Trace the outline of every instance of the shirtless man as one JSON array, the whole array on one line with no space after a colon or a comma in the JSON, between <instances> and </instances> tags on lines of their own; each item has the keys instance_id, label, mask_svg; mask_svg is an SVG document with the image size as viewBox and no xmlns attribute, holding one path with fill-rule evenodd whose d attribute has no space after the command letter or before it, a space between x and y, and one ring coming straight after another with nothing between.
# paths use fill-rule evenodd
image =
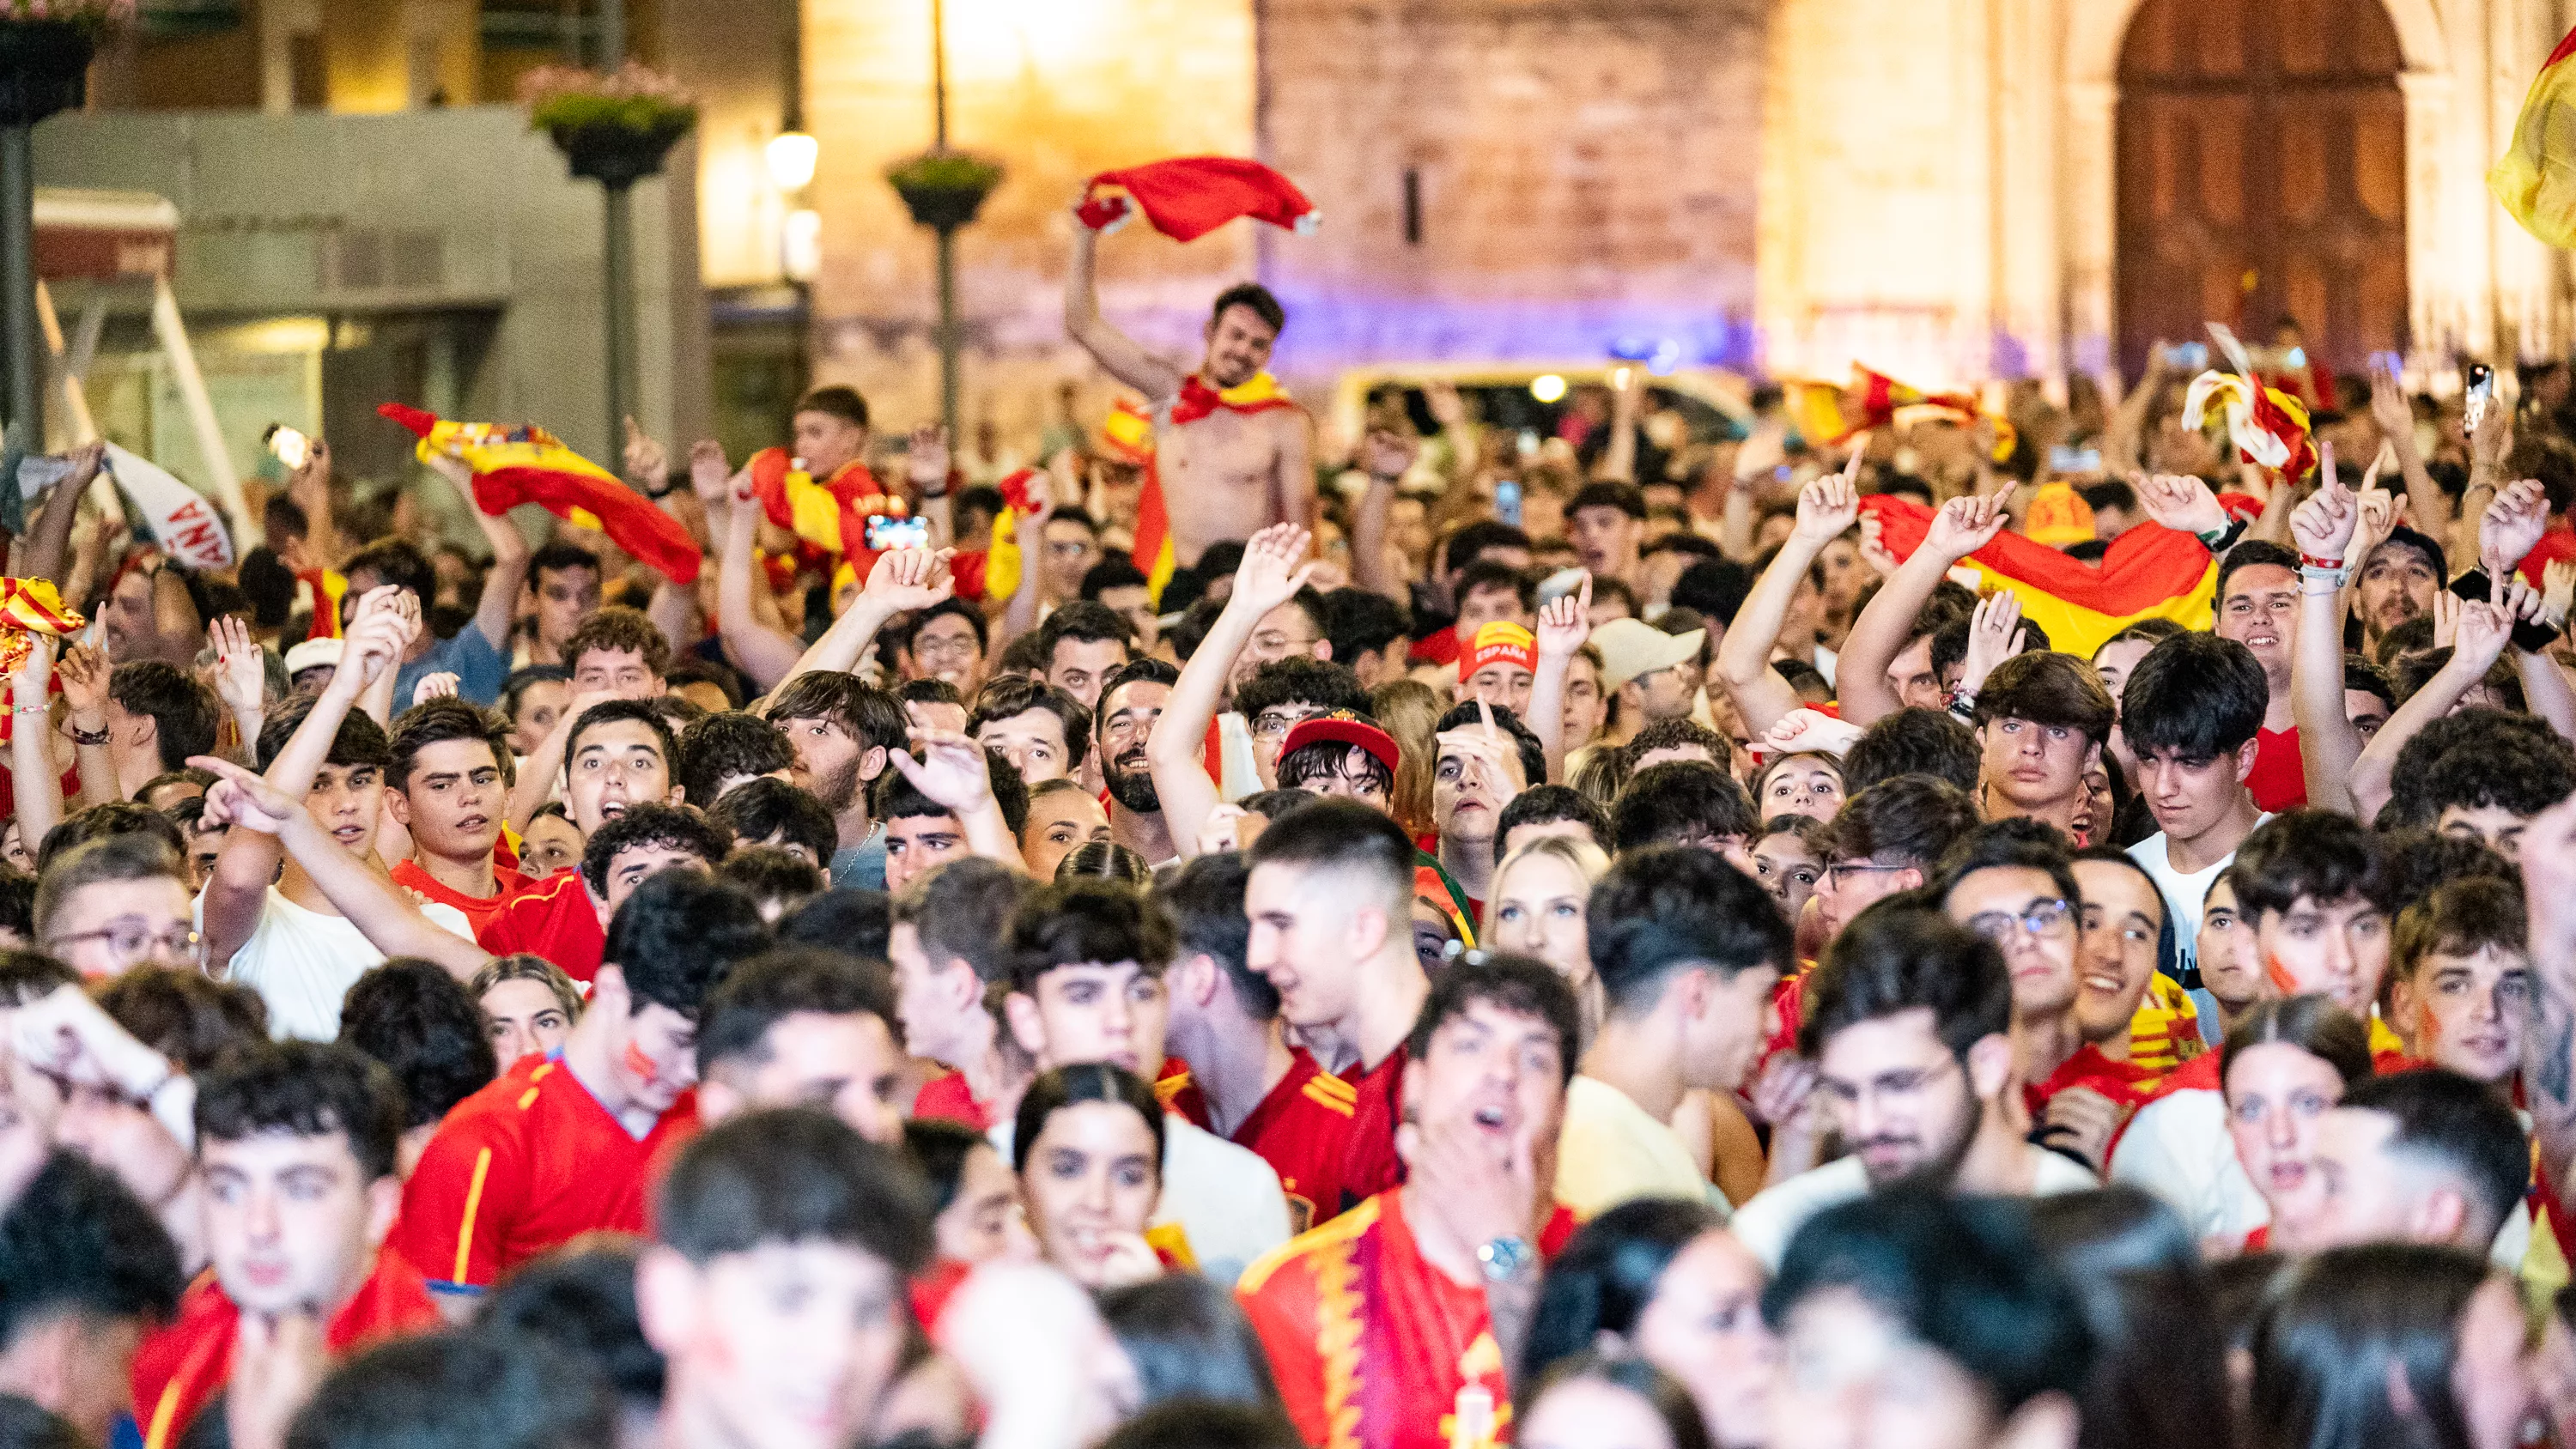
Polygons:
<instances>
[{"instance_id":1,"label":"shirtless man","mask_svg":"<svg viewBox=\"0 0 2576 1449\"><path fill-rule=\"evenodd\" d=\"M1280 521L1312 527L1315 501L1306 416L1271 385L1263 370L1285 318L1278 301L1260 284L1244 283L1219 294L1204 332L1206 354L1196 373L1186 375L1176 362L1152 354L1102 318L1095 287L1096 231L1077 224L1066 298L1067 331L1109 374L1150 398L1156 441L1154 464L1160 477L1177 564L1193 568L1203 551L1218 542L1243 540ZM1203 395L1232 393L1241 388L1254 395L1230 399Z\"/></svg>"}]
</instances>

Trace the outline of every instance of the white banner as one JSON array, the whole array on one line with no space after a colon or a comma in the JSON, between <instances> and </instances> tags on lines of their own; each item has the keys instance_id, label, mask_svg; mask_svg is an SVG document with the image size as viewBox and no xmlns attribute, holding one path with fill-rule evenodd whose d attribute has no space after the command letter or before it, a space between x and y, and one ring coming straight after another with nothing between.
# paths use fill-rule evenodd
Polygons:
<instances>
[{"instance_id":1,"label":"white banner","mask_svg":"<svg viewBox=\"0 0 2576 1449\"><path fill-rule=\"evenodd\" d=\"M194 569L227 568L235 562L234 550L217 511L206 499L164 469L111 442L106 445L106 471L142 513L140 521L160 547L182 566Z\"/></svg>"}]
</instances>

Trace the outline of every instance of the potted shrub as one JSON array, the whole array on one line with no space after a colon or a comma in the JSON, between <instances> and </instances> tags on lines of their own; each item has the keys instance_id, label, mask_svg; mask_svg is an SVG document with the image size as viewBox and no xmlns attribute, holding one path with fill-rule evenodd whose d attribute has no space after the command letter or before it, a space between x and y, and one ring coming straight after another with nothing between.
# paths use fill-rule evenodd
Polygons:
<instances>
[{"instance_id":1,"label":"potted shrub","mask_svg":"<svg viewBox=\"0 0 2576 1449\"><path fill-rule=\"evenodd\" d=\"M83 105L86 94L86 73L100 38L133 22L137 0L0 0L0 126L28 127L60 111Z\"/></svg>"},{"instance_id":2,"label":"potted shrub","mask_svg":"<svg viewBox=\"0 0 2576 1449\"><path fill-rule=\"evenodd\" d=\"M974 221L984 201L999 184L1004 174L999 163L964 151L933 150L895 164L885 173L917 224L943 231L958 229Z\"/></svg>"},{"instance_id":3,"label":"potted shrub","mask_svg":"<svg viewBox=\"0 0 2576 1449\"><path fill-rule=\"evenodd\" d=\"M697 103L671 78L631 60L612 74L551 64L530 72L520 83L519 98L529 111L532 129L545 131L570 162L571 174L621 188L661 171L669 150L688 134L697 121Z\"/></svg>"}]
</instances>

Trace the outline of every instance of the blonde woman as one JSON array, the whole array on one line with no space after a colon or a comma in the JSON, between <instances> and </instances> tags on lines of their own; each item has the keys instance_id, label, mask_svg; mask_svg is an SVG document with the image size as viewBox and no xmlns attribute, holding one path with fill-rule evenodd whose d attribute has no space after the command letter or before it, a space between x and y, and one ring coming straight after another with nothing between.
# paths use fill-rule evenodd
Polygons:
<instances>
[{"instance_id":1,"label":"blonde woman","mask_svg":"<svg viewBox=\"0 0 2576 1449\"><path fill-rule=\"evenodd\" d=\"M1589 953L1586 913L1591 887L1610 869L1607 855L1590 840L1574 836L1539 836L1508 856L1496 870L1481 941L1490 949L1529 956L1548 963L1575 988L1582 1008L1582 1041L1587 1047L1598 1029L1606 1003L1594 973Z\"/></svg>"}]
</instances>

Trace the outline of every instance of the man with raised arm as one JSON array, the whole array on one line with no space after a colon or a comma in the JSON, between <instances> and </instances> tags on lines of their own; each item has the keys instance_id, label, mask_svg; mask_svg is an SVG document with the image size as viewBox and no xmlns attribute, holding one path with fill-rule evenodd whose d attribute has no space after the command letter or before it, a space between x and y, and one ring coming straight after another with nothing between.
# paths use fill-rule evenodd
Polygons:
<instances>
[{"instance_id":1,"label":"man with raised arm","mask_svg":"<svg viewBox=\"0 0 2576 1449\"><path fill-rule=\"evenodd\" d=\"M1934 513L1923 541L1889 578L1855 620L1836 673L1841 719L1864 727L1914 700L1903 699L1889 670L1919 639L1916 622L1951 567L1992 541L2010 521L1999 495L1970 495L1950 500Z\"/></svg>"},{"instance_id":2,"label":"man with raised arm","mask_svg":"<svg viewBox=\"0 0 2576 1449\"><path fill-rule=\"evenodd\" d=\"M1068 333L1112 376L1148 397L1155 430L1154 468L1168 515L1169 534L1178 566L1194 567L1204 550L1217 542L1247 539L1264 527L1281 523L1312 524L1315 508L1307 419L1264 369L1286 317L1274 295L1256 283L1239 284L1218 295L1204 330L1205 353L1195 372L1154 354L1102 318L1095 286L1096 231L1084 224L1076 227L1064 309Z\"/></svg>"}]
</instances>

